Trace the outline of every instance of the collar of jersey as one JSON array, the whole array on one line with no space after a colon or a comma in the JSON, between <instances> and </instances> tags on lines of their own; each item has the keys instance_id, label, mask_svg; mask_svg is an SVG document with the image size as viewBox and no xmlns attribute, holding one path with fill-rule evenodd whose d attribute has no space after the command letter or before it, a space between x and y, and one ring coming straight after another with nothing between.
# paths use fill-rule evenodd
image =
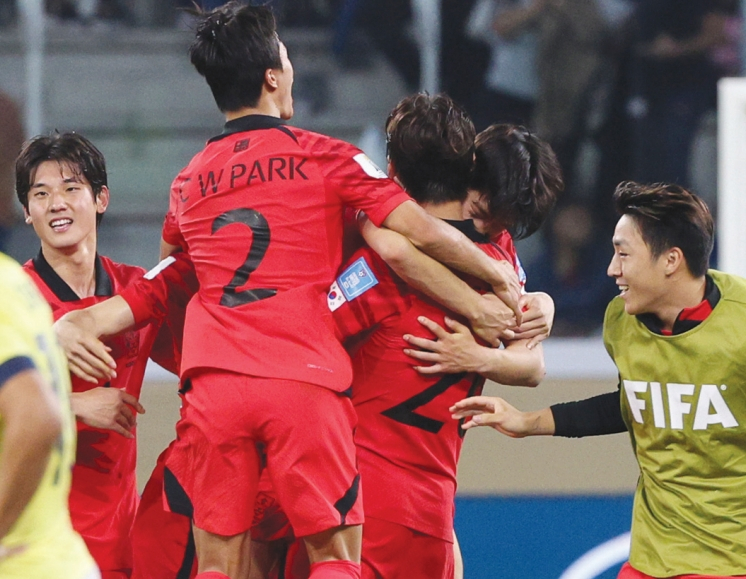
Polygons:
<instances>
[{"instance_id":1,"label":"collar of jersey","mask_svg":"<svg viewBox=\"0 0 746 579\"><path fill-rule=\"evenodd\" d=\"M41 250L33 260L34 270L61 302L70 302L77 301L81 299L57 273L46 260ZM104 267L102 262L98 254L95 255L95 274L96 284L94 296L109 297L113 295L113 287L108 273Z\"/></svg>"},{"instance_id":2,"label":"collar of jersey","mask_svg":"<svg viewBox=\"0 0 746 579\"><path fill-rule=\"evenodd\" d=\"M277 128L286 132L295 138L291 131L285 127L286 122L280 118L266 115L256 114L250 114L226 122L222 133L210 139L208 142L213 142L237 133L255 130L263 130Z\"/></svg>"},{"instance_id":3,"label":"collar of jersey","mask_svg":"<svg viewBox=\"0 0 746 579\"><path fill-rule=\"evenodd\" d=\"M474 225L474 221L470 219L462 220L456 220L444 219L444 221L461 232L470 240L476 243L489 243L489 237L479 232Z\"/></svg>"},{"instance_id":4,"label":"collar of jersey","mask_svg":"<svg viewBox=\"0 0 746 579\"><path fill-rule=\"evenodd\" d=\"M661 335L676 335L684 333L696 327L708 317L719 301L721 297L720 291L711 276L707 273L706 278L706 284L703 301L696 306L684 309L679 313L670 333L664 332L662 328L662 323L658 317L653 314L642 314L635 317L642 323L652 332Z\"/></svg>"}]
</instances>

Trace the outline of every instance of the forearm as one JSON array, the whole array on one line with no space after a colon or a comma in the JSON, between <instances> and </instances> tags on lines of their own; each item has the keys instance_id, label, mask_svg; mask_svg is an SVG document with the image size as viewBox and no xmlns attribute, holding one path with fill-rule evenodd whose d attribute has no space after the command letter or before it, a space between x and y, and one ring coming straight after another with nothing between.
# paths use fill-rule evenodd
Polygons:
<instances>
[{"instance_id":1,"label":"forearm","mask_svg":"<svg viewBox=\"0 0 746 579\"><path fill-rule=\"evenodd\" d=\"M545 376L545 369L543 349L540 343L530 350L527 346L528 340L519 340L509 344L505 349L499 349L483 348L486 350L482 366L477 372L483 376L496 382L507 385L534 387L538 385Z\"/></svg>"},{"instance_id":2,"label":"forearm","mask_svg":"<svg viewBox=\"0 0 746 579\"><path fill-rule=\"evenodd\" d=\"M625 432L627 429L622 416L619 391L615 391L584 400L554 405L550 408L556 427L555 436L570 437L578 438L588 436L595 436Z\"/></svg>"},{"instance_id":3,"label":"forearm","mask_svg":"<svg viewBox=\"0 0 746 579\"><path fill-rule=\"evenodd\" d=\"M555 434L555 429L554 416L549 408L545 408L537 411L523 412L522 416L524 423L524 436L538 436L545 435L550 436Z\"/></svg>"},{"instance_id":4,"label":"forearm","mask_svg":"<svg viewBox=\"0 0 746 579\"><path fill-rule=\"evenodd\" d=\"M377 227L367 218L361 225L361 231L367 244L381 256L384 260L407 284L423 293L448 309L472 320L478 316L480 295L445 266L417 249L406 237L390 229Z\"/></svg>"},{"instance_id":5,"label":"forearm","mask_svg":"<svg viewBox=\"0 0 746 579\"><path fill-rule=\"evenodd\" d=\"M436 260L454 269L474 276L487 282L493 286L503 286L506 282L498 262L490 258L460 232L443 221L430 216L413 202L406 202L394 210L384 222L385 226L401 234L411 241L416 247Z\"/></svg>"},{"instance_id":6,"label":"forearm","mask_svg":"<svg viewBox=\"0 0 746 579\"><path fill-rule=\"evenodd\" d=\"M98 337L114 335L131 328L135 325L135 319L132 311L125 299L118 295L82 310L77 310L67 313L60 321L64 320L72 323L90 333Z\"/></svg>"},{"instance_id":7,"label":"forearm","mask_svg":"<svg viewBox=\"0 0 746 579\"><path fill-rule=\"evenodd\" d=\"M14 387L9 383L15 380L15 386L26 390L16 398L23 399L22 404L15 404L12 413L3 408L3 443L0 455L0 539L5 536L15 523L34 494L44 474L54 442L59 435L61 426L60 417L51 393L43 393L40 385L41 377L34 371L19 375L4 385L3 389Z\"/></svg>"}]
</instances>

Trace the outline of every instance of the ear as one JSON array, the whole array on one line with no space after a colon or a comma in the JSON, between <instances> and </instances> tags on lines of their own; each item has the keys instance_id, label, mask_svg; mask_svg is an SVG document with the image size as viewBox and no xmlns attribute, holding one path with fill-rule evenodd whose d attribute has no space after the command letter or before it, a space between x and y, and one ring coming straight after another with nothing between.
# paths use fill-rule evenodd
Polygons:
<instances>
[{"instance_id":1,"label":"ear","mask_svg":"<svg viewBox=\"0 0 746 579\"><path fill-rule=\"evenodd\" d=\"M665 266L664 271L667 276L673 275L682 268L686 269L686 262L682 250L676 246L664 252Z\"/></svg>"},{"instance_id":2,"label":"ear","mask_svg":"<svg viewBox=\"0 0 746 579\"><path fill-rule=\"evenodd\" d=\"M393 164L390 159L387 159L387 174L390 179L395 180L397 179L397 173L395 168Z\"/></svg>"},{"instance_id":3,"label":"ear","mask_svg":"<svg viewBox=\"0 0 746 579\"><path fill-rule=\"evenodd\" d=\"M275 69L270 68L265 71L264 78L264 82L272 89L278 89L278 82L277 78L275 74Z\"/></svg>"},{"instance_id":4,"label":"ear","mask_svg":"<svg viewBox=\"0 0 746 579\"><path fill-rule=\"evenodd\" d=\"M32 222L31 216L30 216L26 207L23 207L24 216L24 220L26 224L31 224Z\"/></svg>"},{"instance_id":5,"label":"ear","mask_svg":"<svg viewBox=\"0 0 746 579\"><path fill-rule=\"evenodd\" d=\"M107 186L103 186L100 191L96 197L96 209L97 213L104 214L109 204L110 196L109 190Z\"/></svg>"}]
</instances>

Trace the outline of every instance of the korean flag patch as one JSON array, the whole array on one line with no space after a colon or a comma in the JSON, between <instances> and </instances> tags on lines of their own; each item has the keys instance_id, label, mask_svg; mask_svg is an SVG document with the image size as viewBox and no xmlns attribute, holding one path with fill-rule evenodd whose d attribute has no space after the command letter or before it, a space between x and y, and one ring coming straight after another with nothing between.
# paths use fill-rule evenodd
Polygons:
<instances>
[{"instance_id":1,"label":"korean flag patch","mask_svg":"<svg viewBox=\"0 0 746 579\"><path fill-rule=\"evenodd\" d=\"M328 304L332 312L339 307L346 301L350 301L358 297L379 283L367 262L362 256L354 262L340 275L332 286L328 294Z\"/></svg>"}]
</instances>

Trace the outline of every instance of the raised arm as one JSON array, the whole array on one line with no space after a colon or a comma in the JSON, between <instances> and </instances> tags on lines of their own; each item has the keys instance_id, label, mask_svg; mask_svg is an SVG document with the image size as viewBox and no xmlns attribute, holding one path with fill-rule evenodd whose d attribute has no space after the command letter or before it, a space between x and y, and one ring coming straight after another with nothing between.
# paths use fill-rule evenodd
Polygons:
<instances>
[{"instance_id":1,"label":"raised arm","mask_svg":"<svg viewBox=\"0 0 746 579\"><path fill-rule=\"evenodd\" d=\"M514 312L493 295L481 295L442 264L421 252L405 236L386 228L379 228L367 219L363 219L360 223L362 233L368 245L408 284L436 301L445 307L465 317L469 322L473 331L488 343L498 343L501 338L509 339L514 337L513 331L508 329L516 324Z\"/></svg>"},{"instance_id":2,"label":"raised arm","mask_svg":"<svg viewBox=\"0 0 746 579\"><path fill-rule=\"evenodd\" d=\"M463 234L444 222L431 216L412 200L401 204L389 214L383 223L384 226L403 235L422 251L438 261L456 270L464 272L483 280L491 285L496 295L514 312L518 326L522 317L519 301L521 295L521 287L517 275L510 264L490 258Z\"/></svg>"}]
</instances>

